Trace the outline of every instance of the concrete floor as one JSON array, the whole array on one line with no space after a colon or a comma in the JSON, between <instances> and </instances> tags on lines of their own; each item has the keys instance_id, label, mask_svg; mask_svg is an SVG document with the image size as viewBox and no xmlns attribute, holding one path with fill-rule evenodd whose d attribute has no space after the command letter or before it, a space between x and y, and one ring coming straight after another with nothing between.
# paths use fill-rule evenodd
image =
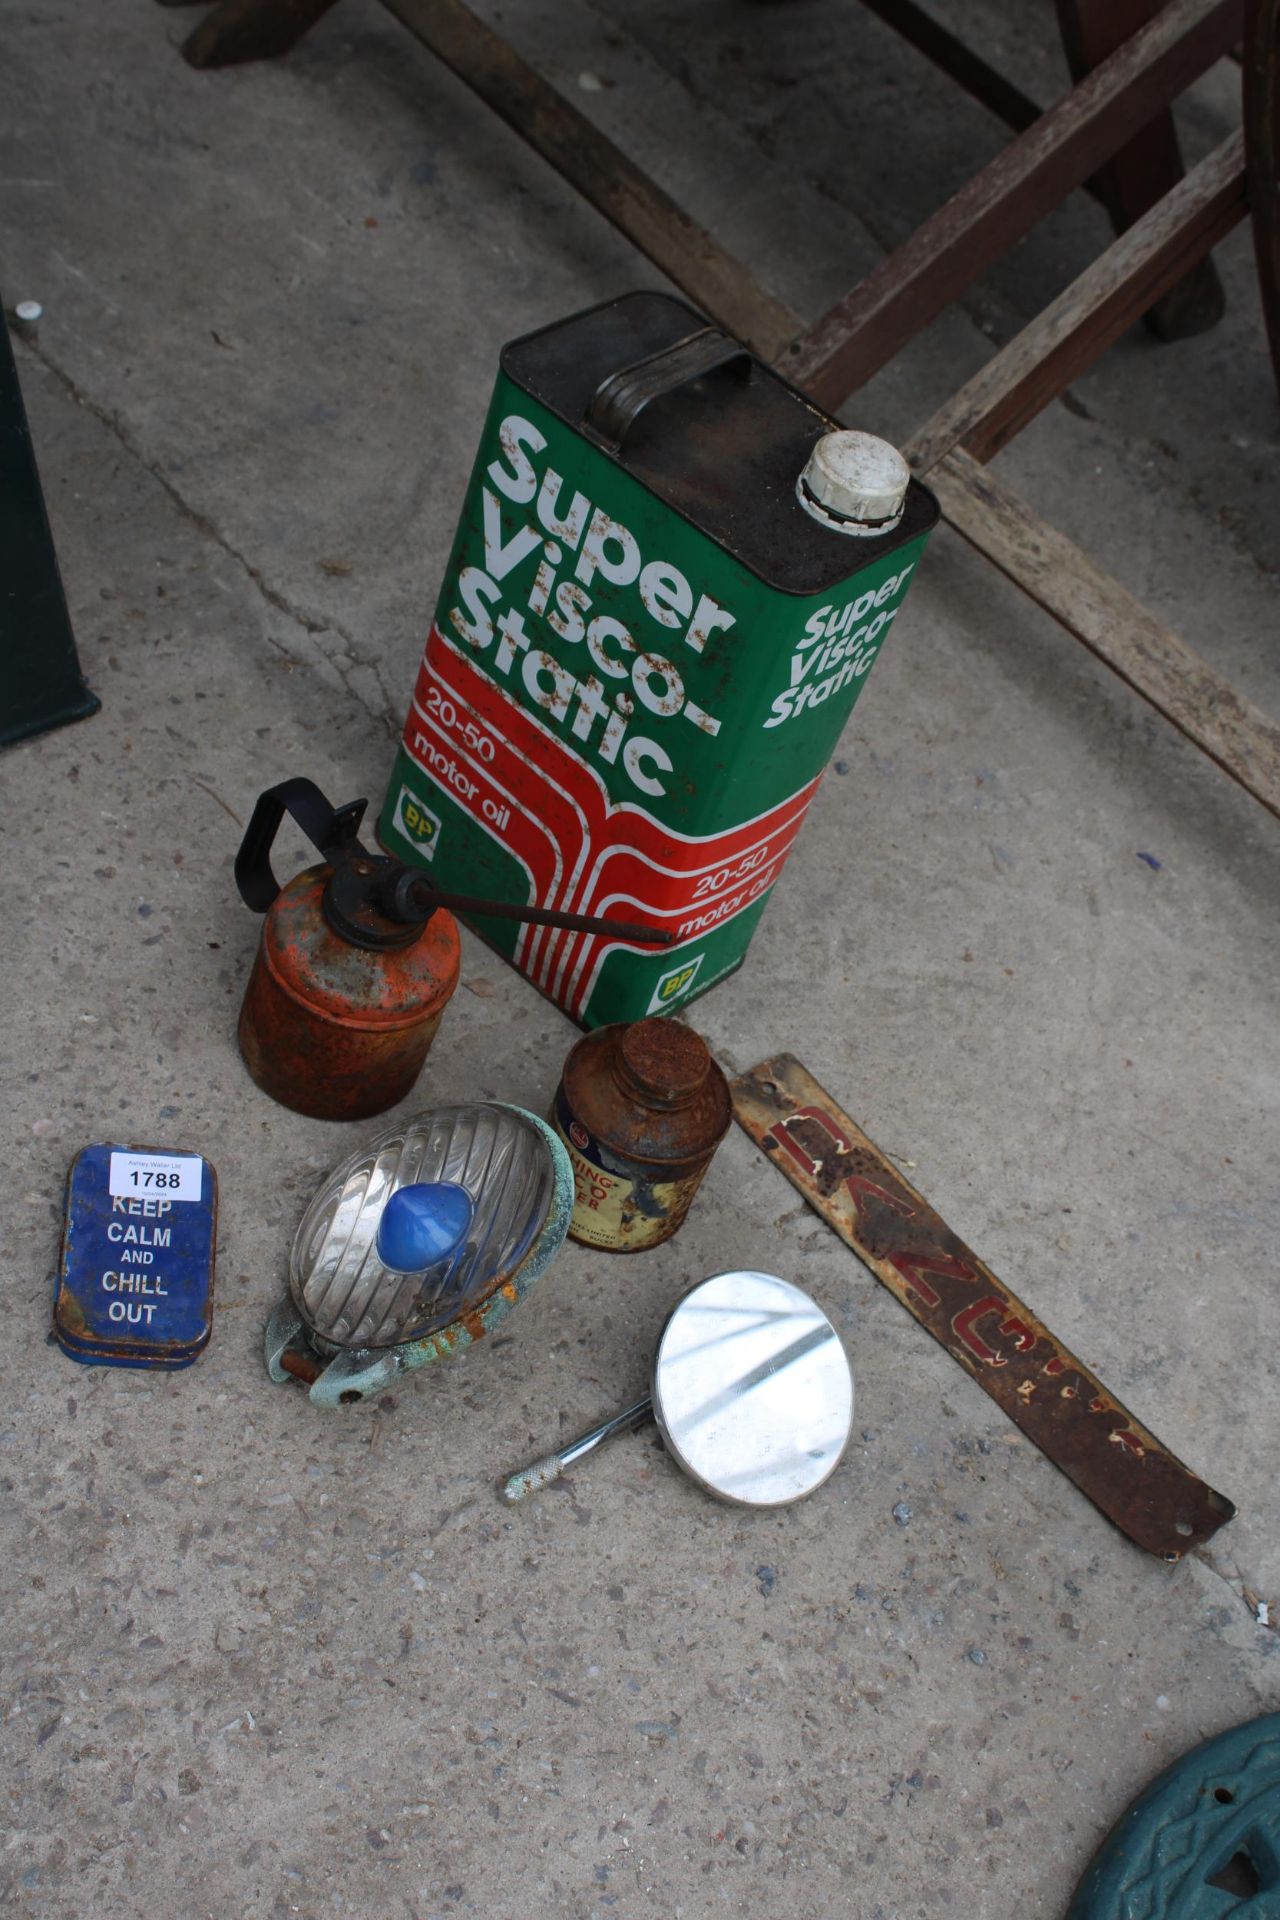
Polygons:
<instances>
[{"instance_id":1,"label":"concrete floor","mask_svg":"<svg viewBox=\"0 0 1280 1920\"><path fill-rule=\"evenodd\" d=\"M502 340L654 274L370 0L346 0L287 63L197 77L174 51L193 16L140 1L0 0L1 287L46 309L19 362L73 618L102 714L0 761L8 839L4 1017L12 1099L3 1205L4 1901L27 1915L702 1916L733 1910L804 1920L1060 1914L1093 1848L1151 1773L1205 1735L1277 1704L1277 1642L1245 1595L1280 1601L1276 1407L1277 826L948 532L940 531L742 973L698 1005L696 1021L733 1067L785 1046L806 1060L965 1236L1240 1513L1205 1554L1169 1571L1129 1548L734 1135L671 1248L621 1266L570 1250L497 1345L417 1377L374 1412L327 1418L264 1377L259 1344L305 1195L358 1135L271 1106L242 1072L233 1025L258 930L231 882L238 825L264 785L306 771L337 797L381 792ZM847 0L540 3L520 10L520 43L781 291L813 313L1000 143L1000 129ZM1280 710L1275 624L1277 410L1244 233L1219 249L1231 310L1215 334L1169 349L1134 334L1002 457L1000 468L1271 712ZM500 1474L634 1394L662 1316L691 1280L739 1261L799 1278L838 1321L859 1378L856 1444L828 1489L794 1511L757 1517L707 1501L644 1436L620 1443L518 1515L494 1501ZM193 1371L170 1377L78 1368L45 1341L65 1167L82 1143L158 1139L208 1154L222 1177L214 1343ZM903 434L1097 249L1102 217L1079 195L862 395L855 418ZM542 1106L573 1034L566 1022L468 936L463 975L498 991L458 994L419 1091L421 1103L492 1094ZM1048 6L955 5L1021 83L1048 100L1063 84ZM1230 127L1235 74L1199 86L1183 118L1195 153Z\"/></svg>"}]
</instances>

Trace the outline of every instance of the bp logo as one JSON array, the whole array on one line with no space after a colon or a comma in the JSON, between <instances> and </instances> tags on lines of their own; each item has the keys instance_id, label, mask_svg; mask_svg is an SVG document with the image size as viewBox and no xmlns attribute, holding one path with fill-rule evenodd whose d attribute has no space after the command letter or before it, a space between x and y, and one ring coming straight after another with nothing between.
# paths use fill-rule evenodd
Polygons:
<instances>
[{"instance_id":1,"label":"bp logo","mask_svg":"<svg viewBox=\"0 0 1280 1920\"><path fill-rule=\"evenodd\" d=\"M407 785L402 784L393 817L393 824L411 843L417 853L426 860L433 859L441 826L440 818L422 803Z\"/></svg>"},{"instance_id":2,"label":"bp logo","mask_svg":"<svg viewBox=\"0 0 1280 1920\"><path fill-rule=\"evenodd\" d=\"M694 984L704 955L700 953L662 975L655 986L648 1008L648 1013L660 1013L682 998Z\"/></svg>"}]
</instances>

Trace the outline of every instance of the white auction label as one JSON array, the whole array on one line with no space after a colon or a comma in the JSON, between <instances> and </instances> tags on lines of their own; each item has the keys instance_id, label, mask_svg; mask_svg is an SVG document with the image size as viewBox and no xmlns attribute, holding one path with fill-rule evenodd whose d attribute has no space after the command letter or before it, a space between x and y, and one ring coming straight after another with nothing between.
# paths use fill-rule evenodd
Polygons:
<instances>
[{"instance_id":1,"label":"white auction label","mask_svg":"<svg viewBox=\"0 0 1280 1920\"><path fill-rule=\"evenodd\" d=\"M203 1161L197 1156L175 1156L112 1151L109 1164L108 1193L114 1197L199 1202L202 1194Z\"/></svg>"}]
</instances>

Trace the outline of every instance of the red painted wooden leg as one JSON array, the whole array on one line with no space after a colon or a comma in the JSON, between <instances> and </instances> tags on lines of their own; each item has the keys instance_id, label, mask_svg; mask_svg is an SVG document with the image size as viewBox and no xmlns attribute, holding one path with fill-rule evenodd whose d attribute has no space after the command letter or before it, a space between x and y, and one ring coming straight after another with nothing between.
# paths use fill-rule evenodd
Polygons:
<instances>
[{"instance_id":1,"label":"red painted wooden leg","mask_svg":"<svg viewBox=\"0 0 1280 1920\"><path fill-rule=\"evenodd\" d=\"M1094 187L1111 215L1114 231L1123 233L1183 177L1182 159L1171 114L1164 110L1134 134L1099 173ZM1069 68L1076 83L1159 11L1163 0L1057 0L1057 11ZM1208 330L1219 321L1226 305L1222 285L1211 259L1205 258L1144 315L1148 327L1161 339L1174 340Z\"/></svg>"},{"instance_id":2,"label":"red painted wooden leg","mask_svg":"<svg viewBox=\"0 0 1280 1920\"><path fill-rule=\"evenodd\" d=\"M282 56L335 4L335 0L223 0L197 27L181 49L188 62L196 68L217 67Z\"/></svg>"},{"instance_id":3,"label":"red painted wooden leg","mask_svg":"<svg viewBox=\"0 0 1280 1920\"><path fill-rule=\"evenodd\" d=\"M1277 382L1280 386L1280 0L1248 0L1244 71L1244 119L1250 207L1263 309Z\"/></svg>"}]
</instances>

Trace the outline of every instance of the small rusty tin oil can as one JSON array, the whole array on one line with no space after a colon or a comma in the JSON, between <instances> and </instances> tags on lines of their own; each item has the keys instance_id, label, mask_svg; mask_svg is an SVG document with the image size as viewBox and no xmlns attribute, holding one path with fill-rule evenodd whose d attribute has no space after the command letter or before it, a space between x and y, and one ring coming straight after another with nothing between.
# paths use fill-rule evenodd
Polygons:
<instances>
[{"instance_id":1,"label":"small rusty tin oil can","mask_svg":"<svg viewBox=\"0 0 1280 1920\"><path fill-rule=\"evenodd\" d=\"M663 1018L602 1027L580 1040L569 1053L555 1099L551 1122L568 1149L574 1173L575 1197L569 1232L576 1241L607 1251L629 1252L651 1247L671 1237L681 1225L732 1116L730 1091L703 1038L687 1027Z\"/></svg>"}]
</instances>

